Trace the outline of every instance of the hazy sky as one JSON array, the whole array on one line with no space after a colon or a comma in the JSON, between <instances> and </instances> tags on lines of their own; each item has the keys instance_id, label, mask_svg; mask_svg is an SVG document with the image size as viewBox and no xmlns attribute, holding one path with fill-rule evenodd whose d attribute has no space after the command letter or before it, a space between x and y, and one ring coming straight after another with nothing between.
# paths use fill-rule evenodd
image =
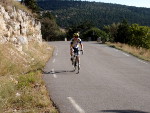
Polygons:
<instances>
[{"instance_id":1,"label":"hazy sky","mask_svg":"<svg viewBox=\"0 0 150 113\"><path fill-rule=\"evenodd\" d=\"M91 1L100 2L109 3L113 3L125 5L132 6L141 7L145 7L150 8L150 0L86 0L87 1ZM85 1L85 0L81 0L84 1ZM21 0L17 0L19 1Z\"/></svg>"},{"instance_id":2,"label":"hazy sky","mask_svg":"<svg viewBox=\"0 0 150 113\"><path fill-rule=\"evenodd\" d=\"M108 3L113 3L125 5L132 6L141 7L145 7L150 8L150 0L86 0L89 1L101 2Z\"/></svg>"}]
</instances>

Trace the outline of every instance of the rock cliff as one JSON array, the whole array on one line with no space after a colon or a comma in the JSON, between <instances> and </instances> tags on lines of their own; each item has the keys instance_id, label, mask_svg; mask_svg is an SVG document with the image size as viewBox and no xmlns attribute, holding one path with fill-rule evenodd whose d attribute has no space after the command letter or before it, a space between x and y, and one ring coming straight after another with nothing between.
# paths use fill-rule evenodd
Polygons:
<instances>
[{"instance_id":1,"label":"rock cliff","mask_svg":"<svg viewBox=\"0 0 150 113\"><path fill-rule=\"evenodd\" d=\"M0 43L5 43L10 42L18 46L15 47L23 48L21 47L24 46L28 46L28 43L31 41L36 41L40 43L42 42L41 28L41 24L38 20L34 19L31 15L21 10L14 8L16 7L7 6L7 9L5 9L1 4L0 7Z\"/></svg>"}]
</instances>

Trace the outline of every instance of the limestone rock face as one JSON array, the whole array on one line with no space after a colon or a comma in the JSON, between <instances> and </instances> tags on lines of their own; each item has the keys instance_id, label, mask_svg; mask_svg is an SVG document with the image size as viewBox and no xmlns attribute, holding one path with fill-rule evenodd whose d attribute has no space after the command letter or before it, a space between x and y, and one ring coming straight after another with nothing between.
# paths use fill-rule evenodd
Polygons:
<instances>
[{"instance_id":1,"label":"limestone rock face","mask_svg":"<svg viewBox=\"0 0 150 113\"><path fill-rule=\"evenodd\" d=\"M42 42L41 27L41 23L37 20L27 13L21 10L16 10L15 7L8 7L6 11L2 5L0 5L0 43L3 43L10 42L20 46L24 46L22 45L28 46L28 42L31 41L36 41L40 43Z\"/></svg>"}]
</instances>

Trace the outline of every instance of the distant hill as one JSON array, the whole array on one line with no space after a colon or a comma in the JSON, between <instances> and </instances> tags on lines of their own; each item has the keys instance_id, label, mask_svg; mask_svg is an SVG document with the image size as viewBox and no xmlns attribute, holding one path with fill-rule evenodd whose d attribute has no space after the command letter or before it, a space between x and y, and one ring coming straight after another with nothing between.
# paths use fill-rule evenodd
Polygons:
<instances>
[{"instance_id":1,"label":"distant hill","mask_svg":"<svg viewBox=\"0 0 150 113\"><path fill-rule=\"evenodd\" d=\"M96 26L100 28L101 28L105 25L109 25L113 23L121 22L124 18L125 19L130 23L136 23L140 25L149 26L150 26L150 8L141 8L137 7L129 6L115 4L96 2L91 2L76 0L77 1L71 0L38 0L38 3L40 7L44 10L50 10L56 17L58 24L62 27L68 27L74 25L76 25L82 22L88 21L92 23Z\"/></svg>"}]
</instances>

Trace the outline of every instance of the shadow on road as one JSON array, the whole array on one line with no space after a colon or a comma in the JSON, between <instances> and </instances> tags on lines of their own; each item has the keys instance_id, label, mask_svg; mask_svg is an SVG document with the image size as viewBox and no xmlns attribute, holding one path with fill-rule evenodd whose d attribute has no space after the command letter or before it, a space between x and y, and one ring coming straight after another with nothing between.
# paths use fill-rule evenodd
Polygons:
<instances>
[{"instance_id":1,"label":"shadow on road","mask_svg":"<svg viewBox=\"0 0 150 113\"><path fill-rule=\"evenodd\" d=\"M52 74L65 73L74 72L74 70L58 70L54 71L47 71L49 72L43 71L43 74Z\"/></svg>"},{"instance_id":2,"label":"shadow on road","mask_svg":"<svg viewBox=\"0 0 150 113\"><path fill-rule=\"evenodd\" d=\"M102 110L98 112L107 112L110 113L108 112L121 113L150 113L150 112L139 111L135 110Z\"/></svg>"}]
</instances>

